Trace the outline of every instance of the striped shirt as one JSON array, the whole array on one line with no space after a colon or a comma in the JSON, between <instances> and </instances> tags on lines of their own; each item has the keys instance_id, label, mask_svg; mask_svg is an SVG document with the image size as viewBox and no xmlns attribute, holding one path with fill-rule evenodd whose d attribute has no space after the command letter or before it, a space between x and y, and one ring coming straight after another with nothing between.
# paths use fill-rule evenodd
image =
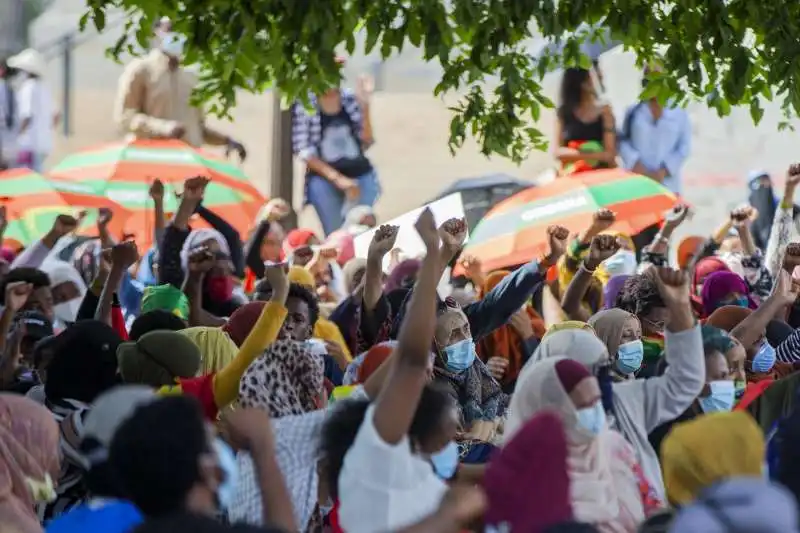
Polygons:
<instances>
[{"instance_id":1,"label":"striped shirt","mask_svg":"<svg viewBox=\"0 0 800 533\"><path fill-rule=\"evenodd\" d=\"M318 156L318 147L322 139L322 123L320 110L316 97L312 95L310 99L313 110L310 114L300 101L292 105L292 135L293 153L301 159L305 161L312 157ZM359 137L363 127L362 111L353 91L349 89L340 89L342 107L349 117Z\"/></svg>"}]
</instances>

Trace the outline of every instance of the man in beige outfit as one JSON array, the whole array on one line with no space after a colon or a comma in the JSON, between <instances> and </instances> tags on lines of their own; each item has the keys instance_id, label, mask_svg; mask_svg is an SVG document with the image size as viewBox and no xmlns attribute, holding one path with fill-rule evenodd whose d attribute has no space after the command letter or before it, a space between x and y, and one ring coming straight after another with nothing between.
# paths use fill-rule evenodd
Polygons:
<instances>
[{"instance_id":1,"label":"man in beige outfit","mask_svg":"<svg viewBox=\"0 0 800 533\"><path fill-rule=\"evenodd\" d=\"M180 139L195 147L205 144L223 146L238 153L242 161L246 156L246 150L242 144L206 126L202 110L189 104L191 93L197 82L197 76L180 66L185 41L183 37L170 31L158 35L157 46L147 56L135 59L127 65L120 78L117 99L114 112L116 121L126 133L134 138L145 139Z\"/></svg>"}]
</instances>

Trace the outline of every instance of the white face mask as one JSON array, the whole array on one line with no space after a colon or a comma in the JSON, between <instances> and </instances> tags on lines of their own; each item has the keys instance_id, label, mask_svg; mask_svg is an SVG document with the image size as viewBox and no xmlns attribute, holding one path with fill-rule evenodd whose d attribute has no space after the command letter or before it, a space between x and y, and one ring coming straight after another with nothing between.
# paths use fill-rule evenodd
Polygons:
<instances>
[{"instance_id":1,"label":"white face mask","mask_svg":"<svg viewBox=\"0 0 800 533\"><path fill-rule=\"evenodd\" d=\"M164 53L173 58L180 59L183 57L185 44L185 38L177 33L171 32L164 32L161 36L160 48Z\"/></svg>"},{"instance_id":2,"label":"white face mask","mask_svg":"<svg viewBox=\"0 0 800 533\"><path fill-rule=\"evenodd\" d=\"M632 275L635 273L638 264L635 253L629 250L621 249L608 259L603 262L604 267L610 276L621 275Z\"/></svg>"},{"instance_id":3,"label":"white face mask","mask_svg":"<svg viewBox=\"0 0 800 533\"><path fill-rule=\"evenodd\" d=\"M53 309L55 318L59 321L65 324L70 323L75 321L82 302L82 298L74 298L74 299L54 305Z\"/></svg>"}]
</instances>

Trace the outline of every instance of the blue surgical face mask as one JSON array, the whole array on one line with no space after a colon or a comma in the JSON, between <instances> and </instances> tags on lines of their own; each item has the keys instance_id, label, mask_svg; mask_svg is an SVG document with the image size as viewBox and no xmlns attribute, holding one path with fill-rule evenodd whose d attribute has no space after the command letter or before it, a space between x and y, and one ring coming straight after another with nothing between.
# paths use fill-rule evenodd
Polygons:
<instances>
[{"instance_id":1,"label":"blue surgical face mask","mask_svg":"<svg viewBox=\"0 0 800 533\"><path fill-rule=\"evenodd\" d=\"M472 365L476 357L476 350L471 338L467 338L444 348L446 359L446 368L453 373L459 373L464 371Z\"/></svg>"},{"instance_id":2,"label":"blue surgical face mask","mask_svg":"<svg viewBox=\"0 0 800 533\"><path fill-rule=\"evenodd\" d=\"M698 399L701 407L705 413L720 412L727 412L731 411L735 403L736 389L735 383L730 380L720 380L708 383L710 390L710 394L706 397L701 397Z\"/></svg>"},{"instance_id":3,"label":"blue surgical face mask","mask_svg":"<svg viewBox=\"0 0 800 533\"><path fill-rule=\"evenodd\" d=\"M610 276L623 275L635 275L638 264L635 253L626 249L620 249L608 259L603 262L603 266L605 270Z\"/></svg>"},{"instance_id":4,"label":"blue surgical face mask","mask_svg":"<svg viewBox=\"0 0 800 533\"><path fill-rule=\"evenodd\" d=\"M606 415L601 402L597 401L592 407L577 410L577 419L578 427L592 436L598 435L606 426Z\"/></svg>"},{"instance_id":5,"label":"blue surgical face mask","mask_svg":"<svg viewBox=\"0 0 800 533\"><path fill-rule=\"evenodd\" d=\"M740 307L747 308L749 307L749 299L745 296L741 296L741 297L723 302L720 303L719 308L727 305Z\"/></svg>"},{"instance_id":6,"label":"blue surgical face mask","mask_svg":"<svg viewBox=\"0 0 800 533\"><path fill-rule=\"evenodd\" d=\"M753 371L759 373L765 373L770 371L774 366L776 359L776 355L775 350L767 341L763 341L761 346L753 358L751 365Z\"/></svg>"},{"instance_id":7,"label":"blue surgical face mask","mask_svg":"<svg viewBox=\"0 0 800 533\"><path fill-rule=\"evenodd\" d=\"M643 344L641 340L636 340L627 343L621 344L618 349L618 358L616 362L617 369L624 374L630 374L640 369L643 358L644 352Z\"/></svg>"},{"instance_id":8,"label":"blue surgical face mask","mask_svg":"<svg viewBox=\"0 0 800 533\"><path fill-rule=\"evenodd\" d=\"M216 438L213 443L214 450L217 456L219 466L223 473L224 478L217 490L217 498L221 509L225 510L229 508L233 500L236 486L238 481L238 467L235 455L229 445L219 438Z\"/></svg>"},{"instance_id":9,"label":"blue surgical face mask","mask_svg":"<svg viewBox=\"0 0 800 533\"><path fill-rule=\"evenodd\" d=\"M430 460L433 465L434 471L441 479L446 481L452 479L456 472L459 464L459 451L457 443L451 440L444 448L430 456Z\"/></svg>"}]
</instances>

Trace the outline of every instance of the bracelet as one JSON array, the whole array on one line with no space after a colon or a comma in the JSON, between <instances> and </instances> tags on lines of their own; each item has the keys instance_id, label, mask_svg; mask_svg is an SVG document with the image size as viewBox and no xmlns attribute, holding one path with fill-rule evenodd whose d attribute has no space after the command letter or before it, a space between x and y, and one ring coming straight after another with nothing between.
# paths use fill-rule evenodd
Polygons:
<instances>
[{"instance_id":1,"label":"bracelet","mask_svg":"<svg viewBox=\"0 0 800 533\"><path fill-rule=\"evenodd\" d=\"M585 260L580 264L579 268L587 273L591 274L595 274L594 273L597 267L593 268L589 268L586 264Z\"/></svg>"}]
</instances>

